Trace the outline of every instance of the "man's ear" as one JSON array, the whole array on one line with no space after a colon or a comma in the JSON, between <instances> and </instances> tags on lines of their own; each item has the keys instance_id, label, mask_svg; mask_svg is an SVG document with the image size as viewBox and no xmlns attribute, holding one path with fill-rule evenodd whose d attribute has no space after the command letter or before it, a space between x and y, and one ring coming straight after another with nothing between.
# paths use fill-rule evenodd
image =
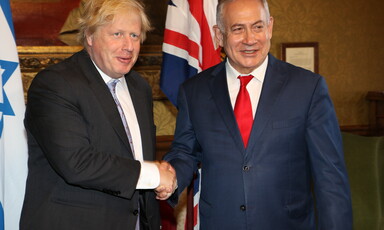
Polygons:
<instances>
[{"instance_id":1,"label":"man's ear","mask_svg":"<svg viewBox=\"0 0 384 230\"><path fill-rule=\"evenodd\" d=\"M86 41L88 46L91 47L92 47L93 43L93 37L94 35L89 33L88 31L84 34L86 34Z\"/></svg>"},{"instance_id":2,"label":"man's ear","mask_svg":"<svg viewBox=\"0 0 384 230\"><path fill-rule=\"evenodd\" d=\"M268 31L269 39L273 38L272 37L273 31L273 24L274 20L273 17L270 17L268 27Z\"/></svg>"},{"instance_id":3,"label":"man's ear","mask_svg":"<svg viewBox=\"0 0 384 230\"><path fill-rule=\"evenodd\" d=\"M223 35L224 37L223 33L222 33L217 25L215 25L214 27L213 25L214 35L215 33L214 39L215 37L215 42L218 46L222 47L224 46L223 39Z\"/></svg>"}]
</instances>

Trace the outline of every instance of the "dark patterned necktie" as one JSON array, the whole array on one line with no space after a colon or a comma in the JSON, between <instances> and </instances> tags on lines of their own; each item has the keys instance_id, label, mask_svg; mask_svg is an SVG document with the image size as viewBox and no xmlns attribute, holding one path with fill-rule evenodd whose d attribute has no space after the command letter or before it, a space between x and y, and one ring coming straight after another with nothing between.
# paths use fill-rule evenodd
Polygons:
<instances>
[{"instance_id":1,"label":"dark patterned necktie","mask_svg":"<svg viewBox=\"0 0 384 230\"><path fill-rule=\"evenodd\" d=\"M117 97L116 92L116 87L117 83L121 80L115 79L111 79L107 84L110 91L117 106L123 124L126 132L133 155L134 156L135 156L134 151L132 137L129 128L124 112L120 103Z\"/></svg>"}]
</instances>

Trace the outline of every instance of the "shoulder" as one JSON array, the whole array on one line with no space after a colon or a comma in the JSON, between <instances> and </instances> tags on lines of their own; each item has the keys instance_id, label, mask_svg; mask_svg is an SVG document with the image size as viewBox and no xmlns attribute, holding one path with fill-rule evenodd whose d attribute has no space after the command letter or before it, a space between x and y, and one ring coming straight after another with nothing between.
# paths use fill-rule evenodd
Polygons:
<instances>
[{"instance_id":1,"label":"shoulder","mask_svg":"<svg viewBox=\"0 0 384 230\"><path fill-rule=\"evenodd\" d=\"M39 72L34 78L29 88L29 91L37 88L50 90L57 91L61 91L65 90L74 92L75 88L85 87L89 84L89 80L86 75L91 75L93 76L98 74L96 69L93 65L91 60L86 52L81 51L77 53L59 63L50 66Z\"/></svg>"},{"instance_id":2,"label":"shoulder","mask_svg":"<svg viewBox=\"0 0 384 230\"><path fill-rule=\"evenodd\" d=\"M216 76L221 75L225 76L225 62L223 61L205 70L204 70L190 78L186 80L186 81L182 84L186 86L189 85L195 85L204 84L211 79Z\"/></svg>"},{"instance_id":3,"label":"shoulder","mask_svg":"<svg viewBox=\"0 0 384 230\"><path fill-rule=\"evenodd\" d=\"M152 88L148 80L135 70L131 70L130 72L125 75L125 77L126 81L130 88L134 88L142 92L145 92L152 97Z\"/></svg>"},{"instance_id":4,"label":"shoulder","mask_svg":"<svg viewBox=\"0 0 384 230\"><path fill-rule=\"evenodd\" d=\"M128 83L129 84L134 84L139 87L150 88L149 82L138 72L134 70L131 70L130 72L125 75L126 80Z\"/></svg>"},{"instance_id":5,"label":"shoulder","mask_svg":"<svg viewBox=\"0 0 384 230\"><path fill-rule=\"evenodd\" d=\"M82 72L82 66L91 66L92 62L90 58L85 50L78 52L58 63L50 66L39 72L36 77L39 78L43 78L47 76L51 77L60 76L68 78L76 76L81 74Z\"/></svg>"},{"instance_id":6,"label":"shoulder","mask_svg":"<svg viewBox=\"0 0 384 230\"><path fill-rule=\"evenodd\" d=\"M285 74L299 76L303 76L317 78L322 77L318 74L303 68L278 59L273 56L274 55L269 54L269 61L267 69L267 71L276 71Z\"/></svg>"},{"instance_id":7,"label":"shoulder","mask_svg":"<svg viewBox=\"0 0 384 230\"><path fill-rule=\"evenodd\" d=\"M311 85L314 87L320 83L318 82L325 82L324 78L318 74L298 66L293 65L284 61L277 59L270 54L269 59L266 76L267 79L272 79L270 78L278 79L283 82L290 83L299 86L307 87Z\"/></svg>"}]
</instances>

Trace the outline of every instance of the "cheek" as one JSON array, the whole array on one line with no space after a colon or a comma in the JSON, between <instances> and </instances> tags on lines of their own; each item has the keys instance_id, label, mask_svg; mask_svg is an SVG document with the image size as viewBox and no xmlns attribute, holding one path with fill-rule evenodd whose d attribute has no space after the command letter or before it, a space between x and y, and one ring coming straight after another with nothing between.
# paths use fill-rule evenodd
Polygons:
<instances>
[{"instance_id":1,"label":"cheek","mask_svg":"<svg viewBox=\"0 0 384 230\"><path fill-rule=\"evenodd\" d=\"M236 47L240 44L239 42L232 38L233 39L228 39L223 42L224 44L224 48L225 46L228 50L232 50L236 49Z\"/></svg>"},{"instance_id":2,"label":"cheek","mask_svg":"<svg viewBox=\"0 0 384 230\"><path fill-rule=\"evenodd\" d=\"M100 47L99 50L99 54L102 59L107 62L110 60L110 51L104 47Z\"/></svg>"},{"instance_id":3,"label":"cheek","mask_svg":"<svg viewBox=\"0 0 384 230\"><path fill-rule=\"evenodd\" d=\"M134 52L135 56L138 56L141 48L141 43L140 42L136 42L138 43L134 44Z\"/></svg>"},{"instance_id":4,"label":"cheek","mask_svg":"<svg viewBox=\"0 0 384 230\"><path fill-rule=\"evenodd\" d=\"M244 37L240 35L239 36L235 36L231 37L232 38L228 40L229 45L234 48L241 47L242 47L244 39Z\"/></svg>"},{"instance_id":5,"label":"cheek","mask_svg":"<svg viewBox=\"0 0 384 230\"><path fill-rule=\"evenodd\" d=\"M269 42L269 41L272 37L272 33L269 32L269 31L265 31L267 32L263 33L263 40L265 43Z\"/></svg>"}]
</instances>

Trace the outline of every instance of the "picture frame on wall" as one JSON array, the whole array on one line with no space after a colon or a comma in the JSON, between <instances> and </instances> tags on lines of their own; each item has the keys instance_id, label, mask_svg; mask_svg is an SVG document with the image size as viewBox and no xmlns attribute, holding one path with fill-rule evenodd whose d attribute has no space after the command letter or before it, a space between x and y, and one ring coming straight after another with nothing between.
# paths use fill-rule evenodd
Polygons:
<instances>
[{"instance_id":1,"label":"picture frame on wall","mask_svg":"<svg viewBox=\"0 0 384 230\"><path fill-rule=\"evenodd\" d=\"M319 73L319 63L318 65L319 59L318 49L319 45L318 42L302 42L298 43L282 43L282 60L294 65L298 66L311 71L315 73Z\"/></svg>"}]
</instances>

